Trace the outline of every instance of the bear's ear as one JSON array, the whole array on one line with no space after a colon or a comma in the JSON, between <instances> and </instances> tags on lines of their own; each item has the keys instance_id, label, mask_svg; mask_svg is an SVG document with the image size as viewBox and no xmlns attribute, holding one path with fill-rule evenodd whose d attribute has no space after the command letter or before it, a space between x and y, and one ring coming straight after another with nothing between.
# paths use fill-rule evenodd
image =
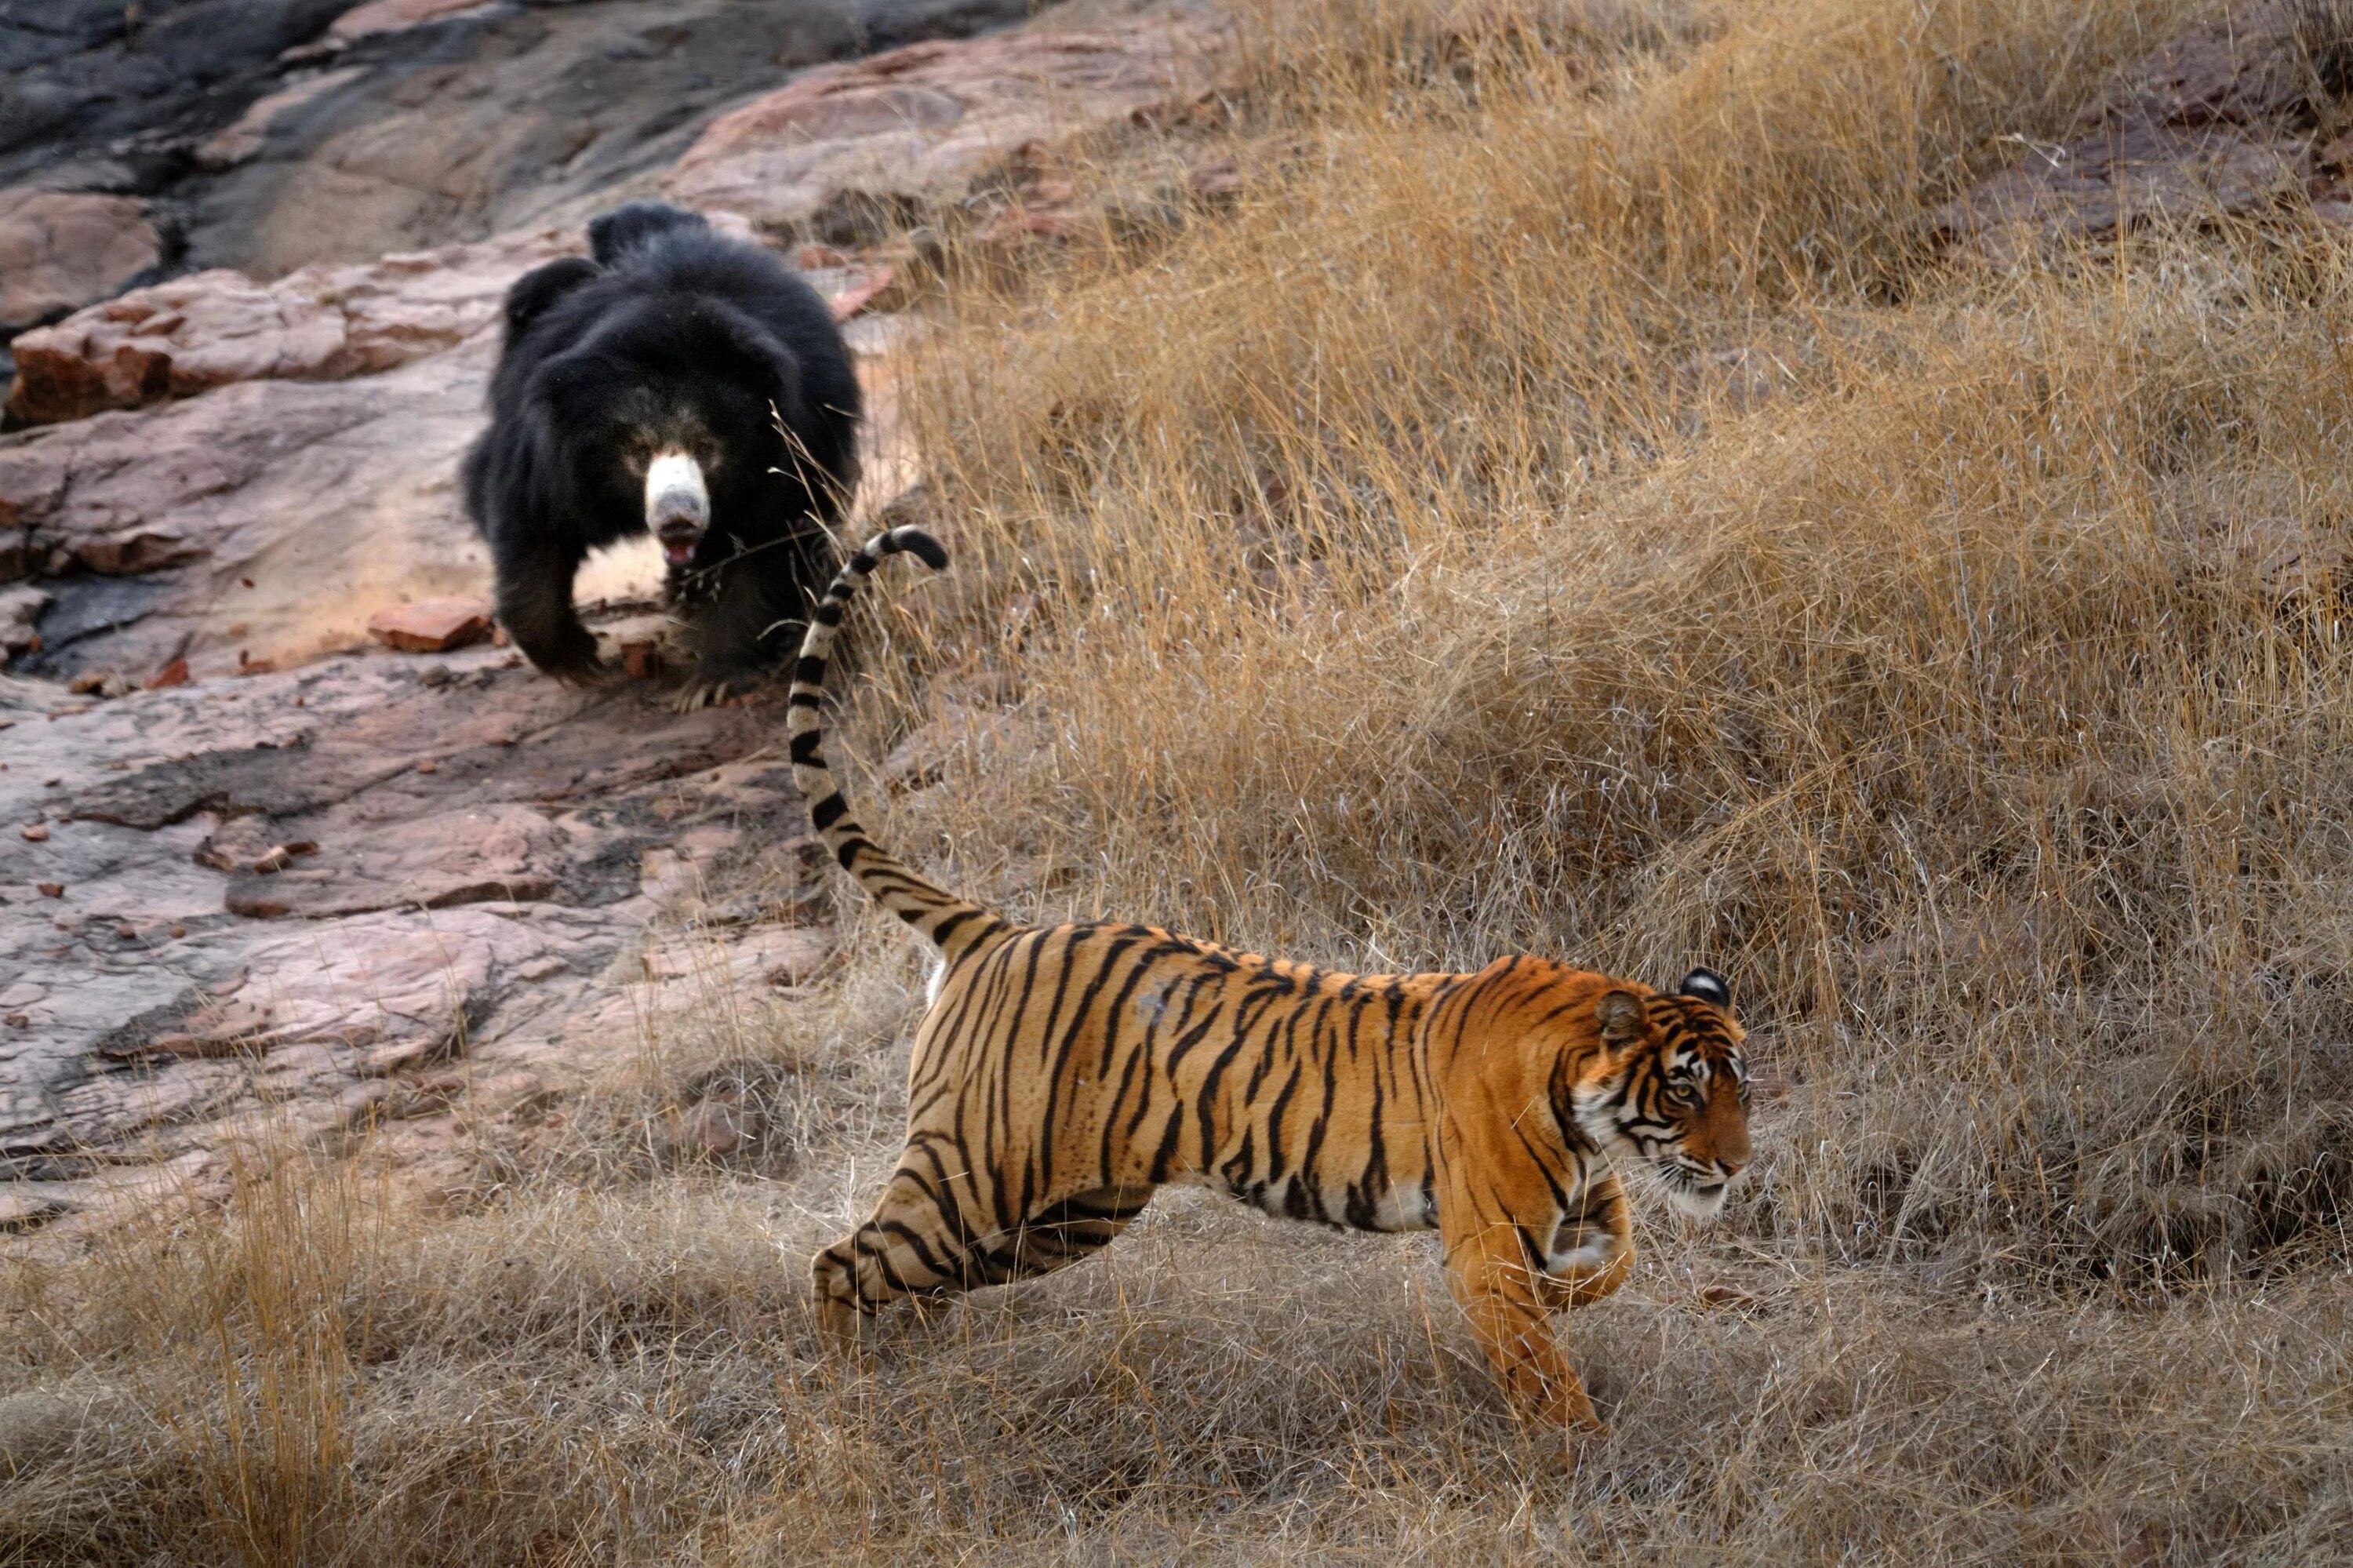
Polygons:
<instances>
[{"instance_id":1,"label":"bear's ear","mask_svg":"<svg viewBox=\"0 0 2353 1568\"><path fill-rule=\"evenodd\" d=\"M632 201L591 221L587 227L592 253L596 261L608 266L658 236L680 230L708 231L708 222L703 217L658 201Z\"/></svg>"},{"instance_id":2,"label":"bear's ear","mask_svg":"<svg viewBox=\"0 0 2353 1568\"><path fill-rule=\"evenodd\" d=\"M510 289L505 299L504 311L510 340L521 334L528 325L564 295L601 274L603 270L587 258L569 257L546 263L523 275Z\"/></svg>"},{"instance_id":3,"label":"bear's ear","mask_svg":"<svg viewBox=\"0 0 2353 1568\"><path fill-rule=\"evenodd\" d=\"M1705 1001L1729 1015L1731 1010L1731 1001L1727 981L1719 973L1704 968L1696 968L1685 975L1678 987L1679 993Z\"/></svg>"},{"instance_id":4,"label":"bear's ear","mask_svg":"<svg viewBox=\"0 0 2353 1568\"><path fill-rule=\"evenodd\" d=\"M1612 1047L1622 1047L1643 1039L1646 1021L1645 1011L1640 999L1625 990L1612 990L1603 994L1596 1002L1596 1018L1602 1042Z\"/></svg>"}]
</instances>

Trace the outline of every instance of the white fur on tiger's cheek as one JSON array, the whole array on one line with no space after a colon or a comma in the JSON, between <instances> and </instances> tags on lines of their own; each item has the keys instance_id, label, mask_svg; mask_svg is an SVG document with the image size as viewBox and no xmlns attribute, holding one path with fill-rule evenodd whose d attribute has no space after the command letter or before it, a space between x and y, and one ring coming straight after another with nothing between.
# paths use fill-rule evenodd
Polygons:
<instances>
[{"instance_id":1,"label":"white fur on tiger's cheek","mask_svg":"<svg viewBox=\"0 0 2353 1568\"><path fill-rule=\"evenodd\" d=\"M1602 1150L1637 1160L1646 1158L1641 1149L1617 1124L1610 1107L1613 1092L1603 1086L1575 1088L1570 1095L1571 1107L1578 1130Z\"/></svg>"}]
</instances>

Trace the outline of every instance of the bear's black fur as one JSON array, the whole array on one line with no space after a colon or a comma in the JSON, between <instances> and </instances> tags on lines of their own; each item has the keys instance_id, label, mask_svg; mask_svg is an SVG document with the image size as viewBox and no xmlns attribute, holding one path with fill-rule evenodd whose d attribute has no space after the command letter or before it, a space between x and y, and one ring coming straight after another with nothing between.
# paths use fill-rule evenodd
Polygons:
<instances>
[{"instance_id":1,"label":"bear's black fur","mask_svg":"<svg viewBox=\"0 0 2353 1568\"><path fill-rule=\"evenodd\" d=\"M597 218L589 228L593 257L554 260L522 277L506 295L506 340L490 392L491 424L463 462L465 505L495 558L499 620L538 668L568 680L599 673L595 641L572 609L574 575L588 550L655 526L670 563L667 590L688 619L698 666L684 704L716 698L797 644L809 604L838 567L829 532L854 485L860 395L849 352L824 299L763 249L713 233L701 217L658 203L635 202Z\"/></svg>"}]
</instances>

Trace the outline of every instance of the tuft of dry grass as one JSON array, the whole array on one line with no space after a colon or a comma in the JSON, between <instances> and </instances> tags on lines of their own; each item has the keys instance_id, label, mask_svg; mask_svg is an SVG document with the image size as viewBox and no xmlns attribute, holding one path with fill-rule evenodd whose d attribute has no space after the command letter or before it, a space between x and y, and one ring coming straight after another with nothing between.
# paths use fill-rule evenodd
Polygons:
<instances>
[{"instance_id":1,"label":"tuft of dry grass","mask_svg":"<svg viewBox=\"0 0 2353 1568\"><path fill-rule=\"evenodd\" d=\"M2353 1536L2351 1239L2353 705L2344 620L2350 290L2340 240L2295 220L2155 234L2000 272L1936 253L1926 215L2068 121L2109 69L2213 6L2136 0L1321 1L1243 16L1245 75L1203 131L1249 177L1236 207L1155 244L1082 249L1011 290L969 274L904 378L954 574L883 594L844 740L865 758L943 709L963 715L939 783L871 801L898 843L1027 915L1116 914L1362 968L1451 967L1521 948L1651 977L1720 966L1788 1094L1758 1117L1759 1169L1714 1229L1644 1207L1634 1284L1567 1329L1613 1429L1574 1467L1504 1416L1422 1238L1339 1237L1177 1193L1084 1268L894 1319L871 1370L828 1359L803 1317L806 1257L859 1218L892 1158L921 955L871 912L845 916L851 961L811 994L756 1004L716 983L686 1017L643 1017L638 1059L570 1104L560 1138L482 1150L477 1180L430 1202L358 1166L258 1165L226 1213L130 1226L75 1256L26 1250L0 1267L0 1560L45 1563L1072 1562L2296 1563L2342 1559ZM763 1118L757 1157L700 1159L673 1130L720 1093Z\"/></svg>"}]
</instances>

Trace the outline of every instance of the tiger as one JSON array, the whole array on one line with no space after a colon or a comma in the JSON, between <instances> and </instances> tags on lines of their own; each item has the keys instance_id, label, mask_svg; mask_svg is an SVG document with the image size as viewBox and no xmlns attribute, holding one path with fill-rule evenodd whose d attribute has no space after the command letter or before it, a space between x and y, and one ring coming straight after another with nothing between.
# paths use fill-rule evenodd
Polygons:
<instances>
[{"instance_id":1,"label":"tiger","mask_svg":"<svg viewBox=\"0 0 2353 1568\"><path fill-rule=\"evenodd\" d=\"M1472 973L1345 974L1126 922L1025 925L934 884L879 845L856 821L824 758L824 683L846 609L884 558L905 552L943 571L947 552L919 527L880 533L851 557L814 608L786 698L789 759L814 826L839 863L873 899L937 947L937 966L913 1043L904 1148L869 1219L812 1260L817 1321L828 1339L857 1347L884 1306L1045 1275L1097 1253L1133 1223L1163 1184L1204 1185L1276 1216L1371 1232L1440 1231L1447 1278L1513 1412L1531 1423L1599 1431L1590 1396L1553 1336L1552 1315L1607 1298L1627 1281L1634 1254L1628 1199L1612 1159L1647 1162L1682 1212L1712 1218L1751 1157L1744 1039L1723 976L1694 968L1672 993L1531 956L1506 956Z\"/></svg>"}]
</instances>

